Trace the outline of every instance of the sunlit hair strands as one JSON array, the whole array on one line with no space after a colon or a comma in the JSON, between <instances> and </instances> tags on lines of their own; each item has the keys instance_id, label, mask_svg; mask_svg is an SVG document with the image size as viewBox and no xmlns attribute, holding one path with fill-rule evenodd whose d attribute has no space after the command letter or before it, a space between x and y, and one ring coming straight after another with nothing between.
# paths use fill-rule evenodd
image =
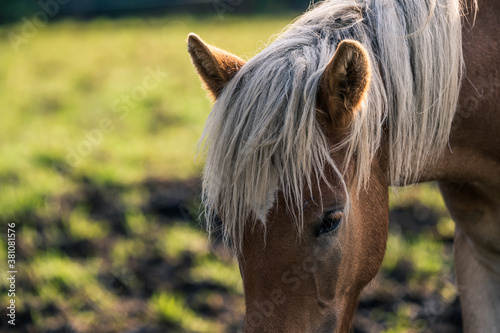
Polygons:
<instances>
[{"instance_id":1,"label":"sunlit hair strands","mask_svg":"<svg viewBox=\"0 0 500 333\"><path fill-rule=\"evenodd\" d=\"M322 2L299 18L270 45L241 68L220 94L209 117L202 138L202 147L206 160L203 177L203 198L208 231L212 232L219 223L215 222L220 216L224 238L234 250L240 249L245 224L249 221L265 224L267 213L274 201L278 190L282 192L290 210L295 212L296 227L300 230L303 222L300 209L309 196L304 190L324 177L325 166L329 164L341 176L344 172L343 168L335 165L331 157L331 150L339 147L329 147L317 120L317 96L321 75L332 58L338 45L342 40L349 39L360 42L368 52L371 62L371 84L366 98L351 125L350 133L341 145L347 150L345 166L352 160L356 166L355 177L361 187L369 180L371 163L380 146L384 130L388 133L389 151L389 177L392 184L405 184L413 181L418 171L445 149L457 103L462 67L461 14L460 2L453 0L417 1L411 0L389 1L363 1L341 0Z\"/></svg>"}]
</instances>

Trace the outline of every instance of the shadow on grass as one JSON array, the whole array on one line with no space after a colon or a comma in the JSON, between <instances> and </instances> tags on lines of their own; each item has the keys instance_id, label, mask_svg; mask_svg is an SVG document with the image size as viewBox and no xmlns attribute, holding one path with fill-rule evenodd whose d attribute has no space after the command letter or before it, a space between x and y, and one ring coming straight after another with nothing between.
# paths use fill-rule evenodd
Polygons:
<instances>
[{"instance_id":1,"label":"shadow on grass","mask_svg":"<svg viewBox=\"0 0 500 333\"><path fill-rule=\"evenodd\" d=\"M200 184L199 179L180 181L149 179L134 185L98 184L89 177L73 175L62 170L61 174L75 184L73 190L61 196L46 198L45 207L33 208L14 218L18 225L19 301L16 330L22 332L235 332L241 331L244 309L241 281L236 263L218 242L210 249L198 223ZM386 258L377 278L362 296L355 323L355 332L461 332L461 314L456 290L453 286L454 278L451 257L452 240L449 229L441 225L449 220L443 209L429 206L410 195L410 199L392 205L389 243ZM435 186L431 185L425 191L436 192ZM6 294L6 285L2 285L2 295ZM16 181L13 174L9 179Z\"/></svg>"}]
</instances>

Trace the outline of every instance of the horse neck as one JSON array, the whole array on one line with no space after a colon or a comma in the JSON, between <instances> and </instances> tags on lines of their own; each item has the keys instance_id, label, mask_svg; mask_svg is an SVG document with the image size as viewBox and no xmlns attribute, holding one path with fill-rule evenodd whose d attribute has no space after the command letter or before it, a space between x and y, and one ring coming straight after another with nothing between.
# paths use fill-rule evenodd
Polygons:
<instances>
[{"instance_id":1,"label":"horse neck","mask_svg":"<svg viewBox=\"0 0 500 333\"><path fill-rule=\"evenodd\" d=\"M466 70L459 98L459 106L452 125L449 144L442 153L437 160L429 162L418 176L418 182L437 180L456 181L474 181L483 182L492 186L500 187L500 142L498 138L498 128L500 128L500 108L497 102L500 98L500 45L491 37L500 35L500 27L497 22L500 11L500 2L490 0L479 3L480 8L474 21L474 12L470 11L466 17L463 29L463 52Z\"/></svg>"}]
</instances>

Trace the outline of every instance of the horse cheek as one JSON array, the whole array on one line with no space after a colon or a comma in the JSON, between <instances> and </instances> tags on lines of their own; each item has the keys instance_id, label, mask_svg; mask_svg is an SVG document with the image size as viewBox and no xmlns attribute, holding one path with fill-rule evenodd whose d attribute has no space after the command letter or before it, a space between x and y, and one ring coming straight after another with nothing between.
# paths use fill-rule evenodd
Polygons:
<instances>
[{"instance_id":1,"label":"horse cheek","mask_svg":"<svg viewBox=\"0 0 500 333\"><path fill-rule=\"evenodd\" d=\"M293 291L297 290L299 288L300 284L300 280L298 277L294 276L289 277L290 273L291 274L293 273L291 271L287 271L283 274L282 278L282 282L286 284L294 284L289 288Z\"/></svg>"}]
</instances>

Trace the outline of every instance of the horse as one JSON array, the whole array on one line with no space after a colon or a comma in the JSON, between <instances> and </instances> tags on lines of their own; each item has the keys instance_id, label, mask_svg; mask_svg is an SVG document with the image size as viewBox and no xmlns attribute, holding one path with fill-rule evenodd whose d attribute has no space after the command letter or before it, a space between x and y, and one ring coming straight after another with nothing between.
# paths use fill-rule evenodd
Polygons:
<instances>
[{"instance_id":1,"label":"horse","mask_svg":"<svg viewBox=\"0 0 500 333\"><path fill-rule=\"evenodd\" d=\"M246 308L244 332L346 332L350 330L361 292L378 272L384 255L388 233L388 187L436 180L455 225L454 259L465 332L500 332L500 326L500 107L500 42L500 2L492 0L398 0L331 0L315 5L292 23L254 57L248 61L205 42L195 34L188 35L188 50L195 68L214 103L200 141L200 148L205 160L202 195L207 231L218 233L237 258L242 278Z\"/></svg>"}]
</instances>

